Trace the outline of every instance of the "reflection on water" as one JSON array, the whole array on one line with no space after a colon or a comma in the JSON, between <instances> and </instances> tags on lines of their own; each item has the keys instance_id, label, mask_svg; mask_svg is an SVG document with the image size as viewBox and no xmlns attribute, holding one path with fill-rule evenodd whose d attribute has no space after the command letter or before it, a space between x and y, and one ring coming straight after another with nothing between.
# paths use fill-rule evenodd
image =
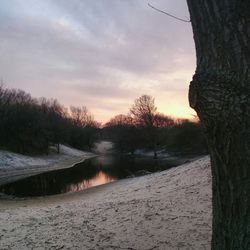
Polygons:
<instances>
[{"instance_id":1,"label":"reflection on water","mask_svg":"<svg viewBox=\"0 0 250 250\"><path fill-rule=\"evenodd\" d=\"M20 197L25 196L38 196L58 194L62 193L79 191L90 187L99 185L111 182L120 178L115 172L111 171L106 171L100 164L102 160L94 158L85 161L82 163L76 164L74 167L65 169L57 170L40 174L26 178L4 186L0 188L0 192L13 195Z\"/></svg>"},{"instance_id":2,"label":"reflection on water","mask_svg":"<svg viewBox=\"0 0 250 250\"><path fill-rule=\"evenodd\" d=\"M96 186L104 184L109 183L116 180L116 178L110 176L102 171L99 171L94 177L88 180L85 180L79 183L77 183L69 184L66 188L66 192L74 192L86 189L87 188Z\"/></svg>"},{"instance_id":3,"label":"reflection on water","mask_svg":"<svg viewBox=\"0 0 250 250\"><path fill-rule=\"evenodd\" d=\"M142 170L153 172L171 167L164 163L163 168L159 163L159 162L152 159L135 159L131 157L122 157L109 154L111 155L102 155L85 161L85 162L78 164L71 168L53 171L44 173L26 178L1 187L0 188L0 192L21 197L38 196L51 195L79 191L91 187L107 183L130 176Z\"/></svg>"}]
</instances>

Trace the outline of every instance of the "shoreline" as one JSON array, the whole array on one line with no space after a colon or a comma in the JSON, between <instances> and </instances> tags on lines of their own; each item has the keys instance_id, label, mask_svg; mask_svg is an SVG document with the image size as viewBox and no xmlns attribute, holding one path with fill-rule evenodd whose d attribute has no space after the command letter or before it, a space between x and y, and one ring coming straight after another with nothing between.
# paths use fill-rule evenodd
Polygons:
<instances>
[{"instance_id":1,"label":"shoreline","mask_svg":"<svg viewBox=\"0 0 250 250\"><path fill-rule=\"evenodd\" d=\"M14 155L16 157L23 158L27 157L27 166L22 161L22 165L17 167L10 164L7 167L1 166L0 171L0 186L28 177L39 174L55 170L70 168L77 164L85 161L86 160L97 156L97 154L76 150L70 147L70 150L75 150L75 155L71 155L64 153L56 154L52 154L48 156L36 157L31 157L23 155L12 153L6 151L6 154ZM32 161L38 162L42 161L43 164L34 164L32 165ZM30 158L31 159L31 163L29 163ZM3 151L1 155L4 155Z\"/></svg>"}]
</instances>

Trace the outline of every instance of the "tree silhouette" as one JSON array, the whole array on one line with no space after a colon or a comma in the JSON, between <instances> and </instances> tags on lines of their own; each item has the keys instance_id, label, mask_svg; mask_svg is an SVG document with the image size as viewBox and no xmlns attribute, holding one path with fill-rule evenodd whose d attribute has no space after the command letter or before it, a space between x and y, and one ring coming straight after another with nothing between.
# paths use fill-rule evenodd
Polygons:
<instances>
[{"instance_id":1,"label":"tree silhouette","mask_svg":"<svg viewBox=\"0 0 250 250\"><path fill-rule=\"evenodd\" d=\"M130 111L134 118L136 122L145 127L150 128L154 126L154 119L157 109L157 108L155 105L155 101L153 97L148 95L142 95L141 97L137 98L134 102L133 106L131 107Z\"/></svg>"},{"instance_id":2,"label":"tree silhouette","mask_svg":"<svg viewBox=\"0 0 250 250\"><path fill-rule=\"evenodd\" d=\"M155 105L155 101L153 97L148 95L142 95L142 96L136 99L133 105L130 110L130 112L132 115L137 125L143 127L145 131L145 135L149 145L153 148L154 152L154 158L157 158L157 150L156 152L157 146L157 132L155 124L157 111L157 107Z\"/></svg>"}]
</instances>

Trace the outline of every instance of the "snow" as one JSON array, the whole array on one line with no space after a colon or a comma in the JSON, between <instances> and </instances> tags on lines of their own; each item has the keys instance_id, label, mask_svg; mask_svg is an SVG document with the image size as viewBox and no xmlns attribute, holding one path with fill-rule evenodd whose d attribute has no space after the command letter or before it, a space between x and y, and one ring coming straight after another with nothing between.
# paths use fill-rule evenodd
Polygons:
<instances>
[{"instance_id":1,"label":"snow","mask_svg":"<svg viewBox=\"0 0 250 250\"><path fill-rule=\"evenodd\" d=\"M66 158L74 156L89 156L92 154L91 153L78 150L64 145L60 145L60 154L54 153L52 153L48 156L43 156L35 157L23 155L7 151L0 150L0 170L8 168L22 168L30 166L45 166L59 161Z\"/></svg>"},{"instance_id":2,"label":"snow","mask_svg":"<svg viewBox=\"0 0 250 250\"><path fill-rule=\"evenodd\" d=\"M88 152L78 150L64 145L60 145L60 152L58 155L53 149L48 156L31 156L23 155L7 151L0 150L0 185L5 184L13 180L17 180L24 177L52 170L70 167L74 165L87 159L95 156L95 154Z\"/></svg>"},{"instance_id":3,"label":"snow","mask_svg":"<svg viewBox=\"0 0 250 250\"><path fill-rule=\"evenodd\" d=\"M135 178L126 179L74 193L47 197L18 200L1 200L0 205L0 249L88 249L130 249L145 250L156 249L160 250L195 249L210 249L212 216L211 189L211 174L209 157L204 157L195 161L169 170Z\"/></svg>"},{"instance_id":4,"label":"snow","mask_svg":"<svg viewBox=\"0 0 250 250\"><path fill-rule=\"evenodd\" d=\"M50 161L47 159L40 158L36 157L32 157L14 153L6 151L0 151L0 169L13 168L25 167L30 166L43 166L47 165Z\"/></svg>"},{"instance_id":5,"label":"snow","mask_svg":"<svg viewBox=\"0 0 250 250\"><path fill-rule=\"evenodd\" d=\"M81 156L87 153L80 150L75 149L64 145L61 145L60 148L60 152L63 154L73 156Z\"/></svg>"},{"instance_id":6,"label":"snow","mask_svg":"<svg viewBox=\"0 0 250 250\"><path fill-rule=\"evenodd\" d=\"M95 143L94 153L95 152L99 154L107 154L111 152L112 152L112 151L114 148L114 146L112 142L108 141L102 141Z\"/></svg>"}]
</instances>

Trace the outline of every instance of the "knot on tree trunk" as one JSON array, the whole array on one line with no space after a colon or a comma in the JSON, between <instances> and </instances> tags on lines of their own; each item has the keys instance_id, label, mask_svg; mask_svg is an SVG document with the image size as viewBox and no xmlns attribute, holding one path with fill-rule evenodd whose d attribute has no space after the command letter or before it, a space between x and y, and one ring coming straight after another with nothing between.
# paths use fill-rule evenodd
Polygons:
<instances>
[{"instance_id":1,"label":"knot on tree trunk","mask_svg":"<svg viewBox=\"0 0 250 250\"><path fill-rule=\"evenodd\" d=\"M196 83L195 81L191 81L189 87L189 103L190 107L194 109L196 108L197 98L197 94Z\"/></svg>"},{"instance_id":2,"label":"knot on tree trunk","mask_svg":"<svg viewBox=\"0 0 250 250\"><path fill-rule=\"evenodd\" d=\"M218 119L222 118L233 120L240 118L245 117L245 119L250 120L250 79L247 77L237 75L232 72L225 71L217 71L212 74L206 73L196 73L193 78L190 84L189 89L189 102L191 107L195 109L201 119L205 116L212 118Z\"/></svg>"}]
</instances>

